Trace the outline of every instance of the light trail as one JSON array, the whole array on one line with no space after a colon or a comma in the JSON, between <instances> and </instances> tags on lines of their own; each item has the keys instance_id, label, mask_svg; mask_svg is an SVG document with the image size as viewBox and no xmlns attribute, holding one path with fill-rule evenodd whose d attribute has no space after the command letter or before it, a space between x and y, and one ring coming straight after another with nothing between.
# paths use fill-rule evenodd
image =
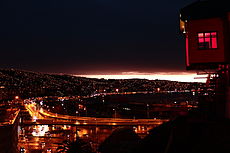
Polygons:
<instances>
[{"instance_id":1,"label":"light trail","mask_svg":"<svg viewBox=\"0 0 230 153\"><path fill-rule=\"evenodd\" d=\"M31 116L34 117L36 116L36 121L33 120L32 123L27 121L27 122L24 123L33 124L67 124L86 125L114 125L140 125L158 125L168 121L170 120L164 119L166 120L160 119L132 119L112 118L106 118L86 117L78 117L66 115L56 114L58 113L52 113L45 110L43 109L37 110L33 107L36 107L35 104L28 104L30 105L26 105L26 109L30 112Z\"/></svg>"}]
</instances>

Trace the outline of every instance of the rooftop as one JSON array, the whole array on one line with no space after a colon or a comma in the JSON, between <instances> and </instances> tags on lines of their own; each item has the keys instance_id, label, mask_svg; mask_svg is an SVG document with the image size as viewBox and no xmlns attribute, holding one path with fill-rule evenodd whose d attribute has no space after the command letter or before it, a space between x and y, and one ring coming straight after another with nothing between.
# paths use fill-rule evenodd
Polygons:
<instances>
[{"instance_id":1,"label":"rooftop","mask_svg":"<svg viewBox=\"0 0 230 153\"><path fill-rule=\"evenodd\" d=\"M228 1L224 0L199 0L191 4L186 6L180 10L181 18L183 21L186 20L194 20L206 18L210 18L223 16L227 13L225 12L230 12L230 5L228 5Z\"/></svg>"}]
</instances>

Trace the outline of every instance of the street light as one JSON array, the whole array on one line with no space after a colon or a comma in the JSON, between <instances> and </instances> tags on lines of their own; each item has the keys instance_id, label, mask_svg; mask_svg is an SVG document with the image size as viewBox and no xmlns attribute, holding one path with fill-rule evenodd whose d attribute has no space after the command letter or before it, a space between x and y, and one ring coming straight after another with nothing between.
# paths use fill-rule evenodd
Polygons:
<instances>
[{"instance_id":1,"label":"street light","mask_svg":"<svg viewBox=\"0 0 230 153\"><path fill-rule=\"evenodd\" d=\"M116 120L116 109L113 109L114 113L115 111L114 117Z\"/></svg>"},{"instance_id":2,"label":"street light","mask_svg":"<svg viewBox=\"0 0 230 153\"><path fill-rule=\"evenodd\" d=\"M84 110L86 114L86 118L87 116L87 112L88 114L87 110L86 106L85 108L84 106Z\"/></svg>"},{"instance_id":3,"label":"street light","mask_svg":"<svg viewBox=\"0 0 230 153\"><path fill-rule=\"evenodd\" d=\"M18 100L19 98L19 96L15 96L15 99Z\"/></svg>"},{"instance_id":4,"label":"street light","mask_svg":"<svg viewBox=\"0 0 230 153\"><path fill-rule=\"evenodd\" d=\"M147 110L147 118L149 118L149 104L146 104Z\"/></svg>"}]
</instances>

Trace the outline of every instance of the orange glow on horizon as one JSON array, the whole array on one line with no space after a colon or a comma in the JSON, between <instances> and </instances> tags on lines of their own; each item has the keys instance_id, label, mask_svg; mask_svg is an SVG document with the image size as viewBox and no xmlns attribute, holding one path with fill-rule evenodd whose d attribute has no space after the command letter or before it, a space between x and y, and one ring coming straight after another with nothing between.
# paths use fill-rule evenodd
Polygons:
<instances>
[{"instance_id":1,"label":"orange glow on horizon","mask_svg":"<svg viewBox=\"0 0 230 153\"><path fill-rule=\"evenodd\" d=\"M96 75L98 74L92 75L76 75L76 76L92 78L97 78L102 79L100 78L109 79L140 79L157 80L155 79L162 80L178 81L181 82L206 82L207 79L204 79L204 77L207 77L207 75L201 75L197 76L197 74L195 73L176 72L168 73L143 73L125 72L119 75L118 74L112 75ZM203 79L196 79L196 77L203 77L201 78Z\"/></svg>"}]
</instances>

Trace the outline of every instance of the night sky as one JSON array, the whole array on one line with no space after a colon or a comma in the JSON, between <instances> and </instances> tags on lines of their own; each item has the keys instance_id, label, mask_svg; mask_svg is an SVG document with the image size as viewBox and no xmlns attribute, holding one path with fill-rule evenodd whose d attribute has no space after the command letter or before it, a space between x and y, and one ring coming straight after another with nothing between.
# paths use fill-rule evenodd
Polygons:
<instances>
[{"instance_id":1,"label":"night sky","mask_svg":"<svg viewBox=\"0 0 230 153\"><path fill-rule=\"evenodd\" d=\"M1 52L0 61L0 68L16 68L44 72L66 73L79 74L111 74L123 72L138 72L142 73L151 72L168 72L185 71L185 58L183 37L179 32L179 9L195 1L193 0L137 0L84 0L80 1L76 0L6 0L0 2L0 48Z\"/></svg>"}]
</instances>

